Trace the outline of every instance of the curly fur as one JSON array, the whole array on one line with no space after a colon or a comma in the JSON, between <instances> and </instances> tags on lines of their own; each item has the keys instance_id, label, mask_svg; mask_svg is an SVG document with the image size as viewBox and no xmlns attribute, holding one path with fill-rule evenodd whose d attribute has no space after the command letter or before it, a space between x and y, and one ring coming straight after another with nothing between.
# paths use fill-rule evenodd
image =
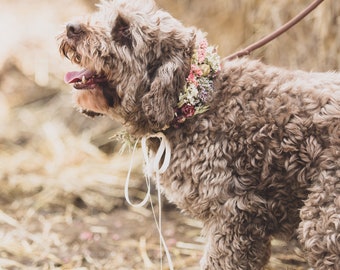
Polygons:
<instances>
[{"instance_id":1,"label":"curly fur","mask_svg":"<svg viewBox=\"0 0 340 270\"><path fill-rule=\"evenodd\" d=\"M171 163L161 180L165 195L180 208L194 217L203 221L203 232L207 239L206 251L201 263L202 269L262 269L270 258L270 238L275 237L287 240L297 236L305 250L308 262L315 269L340 269L340 75L336 73L312 73L301 71L291 71L269 66L257 61L246 59L238 59L231 61L221 60L221 71L214 81L214 94L209 104L210 110L189 120L179 128L168 128L164 132L171 144L172 152ZM74 95L77 106L86 113L95 112L121 119L133 135L140 136L157 131L171 124L178 98L190 69L190 60L195 45L204 35L197 29L184 27L181 23L162 10L157 9L151 0L132 1L116 0L101 3L99 11L92 16L72 23L78 30L71 35L69 30L60 35L60 52L74 62L106 77L106 81L89 90L75 91Z\"/></svg>"}]
</instances>

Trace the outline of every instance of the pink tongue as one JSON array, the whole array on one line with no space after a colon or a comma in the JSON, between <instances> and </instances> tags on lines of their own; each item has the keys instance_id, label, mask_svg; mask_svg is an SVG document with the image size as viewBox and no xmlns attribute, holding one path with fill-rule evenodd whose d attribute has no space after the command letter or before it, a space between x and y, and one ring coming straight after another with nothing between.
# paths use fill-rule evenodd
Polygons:
<instances>
[{"instance_id":1,"label":"pink tongue","mask_svg":"<svg viewBox=\"0 0 340 270\"><path fill-rule=\"evenodd\" d=\"M71 84L69 83L73 83L77 82L82 81L82 77L85 76L86 79L88 79L94 75L95 73L89 70L85 69L84 69L80 71L74 71L66 73L64 79L65 82Z\"/></svg>"}]
</instances>

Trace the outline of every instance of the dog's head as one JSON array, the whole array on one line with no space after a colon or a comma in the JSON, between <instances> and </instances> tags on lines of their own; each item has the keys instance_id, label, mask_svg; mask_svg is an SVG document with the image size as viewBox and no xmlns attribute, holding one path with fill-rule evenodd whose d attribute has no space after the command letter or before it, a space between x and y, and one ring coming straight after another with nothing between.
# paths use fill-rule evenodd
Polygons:
<instances>
[{"instance_id":1,"label":"dog's head","mask_svg":"<svg viewBox=\"0 0 340 270\"><path fill-rule=\"evenodd\" d=\"M165 12L156 8L153 0L141 0L137 1L123 0L115 0L111 1L102 1L99 5L99 10L91 16L68 23L65 30L58 38L60 42L60 53L81 67L81 71L70 72L65 75L65 81L75 86L74 99L77 106L82 112L90 116L102 114L120 118L136 132L147 132L161 129L172 121L179 94L183 87L190 68L190 61L195 43L195 29L183 27L181 23Z\"/></svg>"}]
</instances>

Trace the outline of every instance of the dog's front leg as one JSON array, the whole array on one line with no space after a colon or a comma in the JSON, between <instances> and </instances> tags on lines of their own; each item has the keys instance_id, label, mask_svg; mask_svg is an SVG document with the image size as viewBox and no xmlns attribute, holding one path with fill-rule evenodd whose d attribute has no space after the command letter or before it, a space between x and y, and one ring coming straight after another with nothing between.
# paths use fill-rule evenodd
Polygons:
<instances>
[{"instance_id":1,"label":"dog's front leg","mask_svg":"<svg viewBox=\"0 0 340 270\"><path fill-rule=\"evenodd\" d=\"M204 270L251 270L258 270L263 269L270 257L270 235L266 231L265 225L255 218L250 218L250 214L240 212L239 214L231 219L222 219L220 216L213 221L211 220L205 224L204 229L207 239L207 244L204 256L201 261L201 269Z\"/></svg>"}]
</instances>

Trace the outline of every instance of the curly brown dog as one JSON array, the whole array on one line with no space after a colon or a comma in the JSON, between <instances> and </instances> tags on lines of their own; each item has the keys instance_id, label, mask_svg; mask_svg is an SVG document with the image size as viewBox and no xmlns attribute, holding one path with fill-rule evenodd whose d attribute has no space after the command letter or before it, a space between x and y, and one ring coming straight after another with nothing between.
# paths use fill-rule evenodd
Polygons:
<instances>
[{"instance_id":1,"label":"curly brown dog","mask_svg":"<svg viewBox=\"0 0 340 270\"><path fill-rule=\"evenodd\" d=\"M208 45L201 31L186 27L166 12L159 10L151 0L130 1L126 0L101 2L99 11L92 16L67 24L65 32L59 36L61 54L84 69L79 72L70 72L65 77L66 82L74 84L74 98L78 108L89 116L104 114L121 121L133 136L138 137L162 131L170 143L172 154L169 167L161 177L161 184L167 198L192 216L203 221L203 232L207 240L205 255L201 263L202 269L262 269L270 258L270 243L272 236L287 240L297 237L306 253L307 260L313 269L340 269L340 75L336 73L311 73L300 71L290 71L265 65L260 62L247 59L225 60L220 61L214 48Z\"/></svg>"}]
</instances>

